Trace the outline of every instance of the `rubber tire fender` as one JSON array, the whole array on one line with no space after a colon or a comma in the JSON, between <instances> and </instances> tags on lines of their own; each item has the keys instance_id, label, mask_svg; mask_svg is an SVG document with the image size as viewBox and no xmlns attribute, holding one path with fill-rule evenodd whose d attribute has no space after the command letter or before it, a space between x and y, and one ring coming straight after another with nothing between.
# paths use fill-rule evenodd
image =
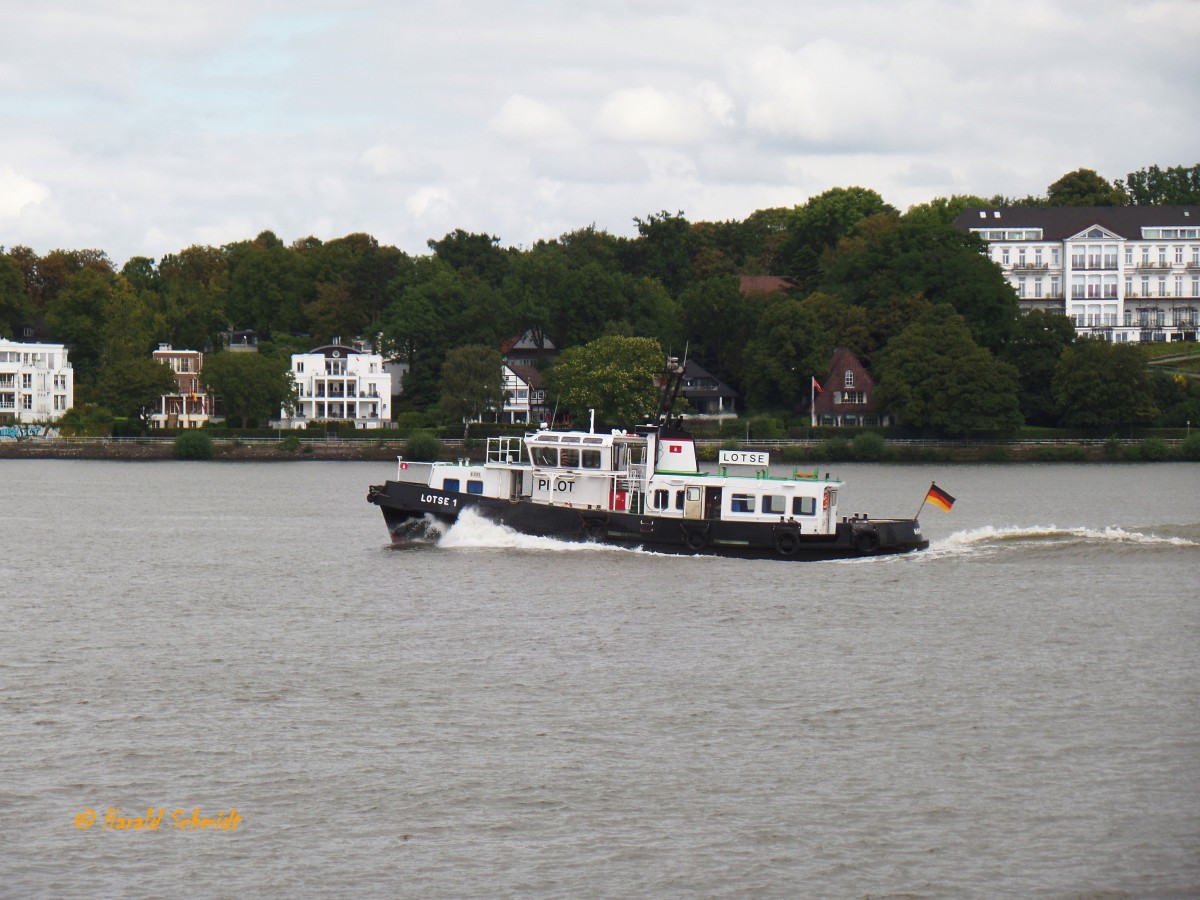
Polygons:
<instances>
[{"instance_id":1,"label":"rubber tire fender","mask_svg":"<svg viewBox=\"0 0 1200 900\"><path fill-rule=\"evenodd\" d=\"M685 529L684 534L683 541L686 547L693 552L697 552L705 547L708 542L707 534L705 530L699 529L693 529L689 530Z\"/></svg>"},{"instance_id":2,"label":"rubber tire fender","mask_svg":"<svg viewBox=\"0 0 1200 900\"><path fill-rule=\"evenodd\" d=\"M873 526L866 528L856 529L854 533L854 541L855 545L860 552L867 553L873 553L879 549L881 541L877 531Z\"/></svg>"},{"instance_id":3,"label":"rubber tire fender","mask_svg":"<svg viewBox=\"0 0 1200 900\"><path fill-rule=\"evenodd\" d=\"M775 537L775 548L782 556L792 556L797 552L800 546L800 541L798 532L789 529L777 531Z\"/></svg>"}]
</instances>

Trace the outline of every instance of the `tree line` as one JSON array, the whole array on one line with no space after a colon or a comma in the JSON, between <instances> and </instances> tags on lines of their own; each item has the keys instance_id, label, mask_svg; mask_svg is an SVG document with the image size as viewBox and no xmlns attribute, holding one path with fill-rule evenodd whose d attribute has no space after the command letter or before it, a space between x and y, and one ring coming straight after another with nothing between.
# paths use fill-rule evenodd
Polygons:
<instances>
[{"instance_id":1,"label":"tree line","mask_svg":"<svg viewBox=\"0 0 1200 900\"><path fill-rule=\"evenodd\" d=\"M1043 196L1020 198L961 196L937 198L901 213L867 187L833 188L795 207L758 210L742 221L696 222L666 210L635 219L636 235L625 239L589 226L522 248L504 247L497 236L458 230L428 242L429 254L413 256L362 233L322 242L310 236L287 245L272 232L220 247L192 246L158 260L135 256L118 269L101 250L55 250L40 256L27 247L0 248L0 335L13 336L32 326L36 337L69 345L79 403L130 416L156 404L168 377L148 356L160 342L186 349L207 349L206 376L242 421L269 419L286 384L289 354L341 338L364 337L410 367L398 408L452 418L443 387L447 360L461 368L464 347L498 347L504 339L526 333L559 349L580 348L606 337L646 338L671 355L686 354L738 391L743 411L793 413L808 399L808 378L825 375L834 348L849 347L873 373L880 403L904 425L952 434L980 430L1011 430L1023 424L1103 426L1200 421L1200 401L1186 382L1149 373L1137 347L1078 341L1068 319L1037 313L1021 317L1015 295L978 238L951 227L957 213L969 206L1200 203L1200 167L1149 166L1113 183L1085 168L1063 175ZM222 332L249 329L259 334L259 361L242 363L219 351ZM782 291L743 292L739 275L783 276ZM270 385L275 394L264 398L238 384L248 379Z\"/></svg>"}]
</instances>

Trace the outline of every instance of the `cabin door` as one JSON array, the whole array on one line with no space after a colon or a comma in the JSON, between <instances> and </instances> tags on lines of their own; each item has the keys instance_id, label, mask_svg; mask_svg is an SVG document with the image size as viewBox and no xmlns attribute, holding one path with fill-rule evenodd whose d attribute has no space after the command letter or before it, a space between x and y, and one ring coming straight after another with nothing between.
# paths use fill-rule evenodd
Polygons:
<instances>
[{"instance_id":1,"label":"cabin door","mask_svg":"<svg viewBox=\"0 0 1200 900\"><path fill-rule=\"evenodd\" d=\"M704 517L703 496L703 488L699 486L690 486L685 489L684 512L684 517L688 519L700 519Z\"/></svg>"},{"instance_id":2,"label":"cabin door","mask_svg":"<svg viewBox=\"0 0 1200 900\"><path fill-rule=\"evenodd\" d=\"M704 518L709 519L716 519L720 518L721 507L722 503L722 489L718 487L706 487L704 501Z\"/></svg>"}]
</instances>

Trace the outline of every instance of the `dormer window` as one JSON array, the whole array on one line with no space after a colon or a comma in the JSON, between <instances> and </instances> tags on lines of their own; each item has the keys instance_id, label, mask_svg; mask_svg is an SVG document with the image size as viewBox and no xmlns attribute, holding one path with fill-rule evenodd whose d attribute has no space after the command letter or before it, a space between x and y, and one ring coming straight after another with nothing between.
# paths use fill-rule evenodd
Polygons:
<instances>
[{"instance_id":1,"label":"dormer window","mask_svg":"<svg viewBox=\"0 0 1200 900\"><path fill-rule=\"evenodd\" d=\"M854 372L851 370L846 370L844 374L844 388L853 388L855 385L855 381Z\"/></svg>"}]
</instances>

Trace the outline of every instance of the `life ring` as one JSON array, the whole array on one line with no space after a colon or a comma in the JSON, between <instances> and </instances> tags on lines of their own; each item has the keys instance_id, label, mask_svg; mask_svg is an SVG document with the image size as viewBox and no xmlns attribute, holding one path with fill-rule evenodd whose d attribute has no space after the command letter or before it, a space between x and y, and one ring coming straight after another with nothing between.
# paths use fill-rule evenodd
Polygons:
<instances>
[{"instance_id":1,"label":"life ring","mask_svg":"<svg viewBox=\"0 0 1200 900\"><path fill-rule=\"evenodd\" d=\"M694 552L703 548L707 543L707 535L704 530L698 529L684 531L684 542L687 547Z\"/></svg>"},{"instance_id":2,"label":"life ring","mask_svg":"<svg viewBox=\"0 0 1200 900\"><path fill-rule=\"evenodd\" d=\"M595 518L588 518L583 520L583 530L588 540L597 541L604 541L607 531L606 523L603 519Z\"/></svg>"},{"instance_id":3,"label":"life ring","mask_svg":"<svg viewBox=\"0 0 1200 900\"><path fill-rule=\"evenodd\" d=\"M854 537L855 543L858 549L864 553L872 553L879 549L880 543L880 539L877 531L873 528L856 531Z\"/></svg>"},{"instance_id":4,"label":"life ring","mask_svg":"<svg viewBox=\"0 0 1200 900\"><path fill-rule=\"evenodd\" d=\"M800 546L800 540L797 532L790 530L776 531L775 540L775 545L778 552L785 556L792 556L797 552Z\"/></svg>"},{"instance_id":5,"label":"life ring","mask_svg":"<svg viewBox=\"0 0 1200 900\"><path fill-rule=\"evenodd\" d=\"M822 506L823 510L828 510L830 503L830 492L826 489L823 494L823 501Z\"/></svg>"}]
</instances>

